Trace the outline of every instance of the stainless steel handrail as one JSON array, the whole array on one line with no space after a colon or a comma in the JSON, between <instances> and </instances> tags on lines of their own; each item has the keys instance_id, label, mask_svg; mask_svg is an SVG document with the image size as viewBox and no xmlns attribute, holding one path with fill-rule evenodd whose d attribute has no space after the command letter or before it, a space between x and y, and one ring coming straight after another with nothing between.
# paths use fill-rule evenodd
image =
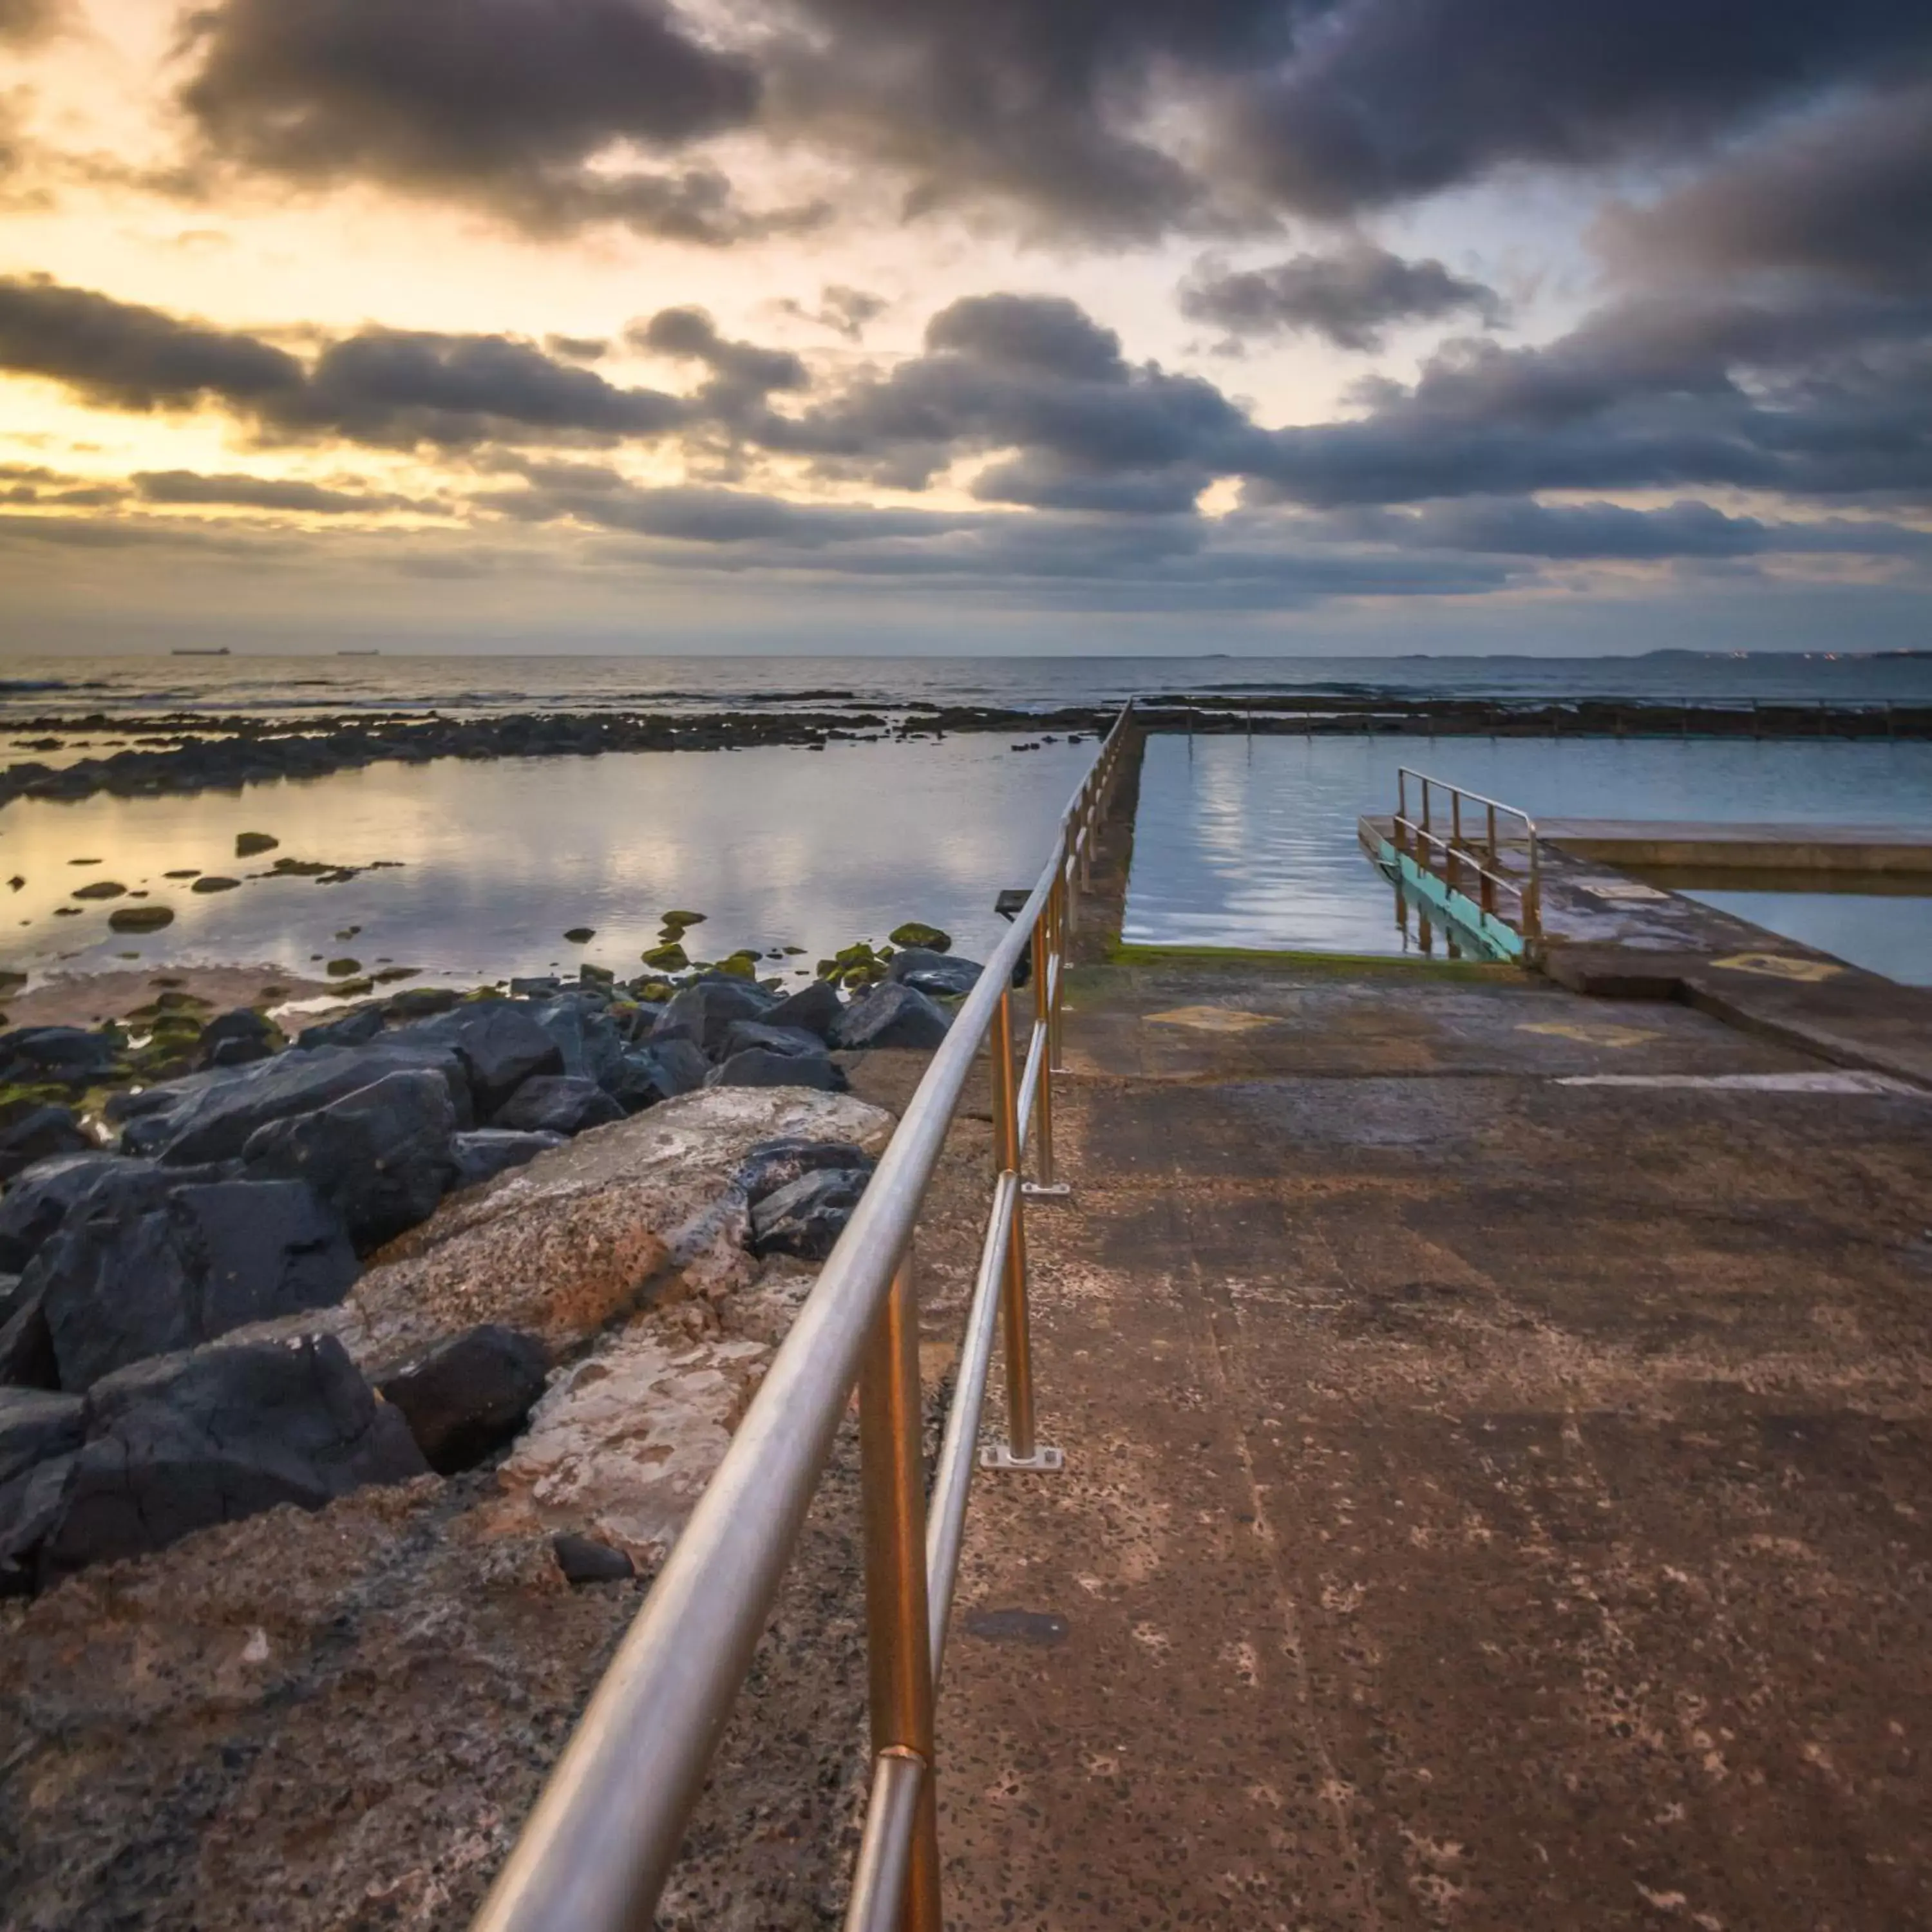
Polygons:
<instances>
[{"instance_id":1,"label":"stainless steel handrail","mask_svg":"<svg viewBox=\"0 0 1932 1932\"><path fill-rule=\"evenodd\" d=\"M478 1932L624 1932L647 1925L773 1601L855 1382L860 1382L874 1776L848 1926L940 1926L931 1729L932 1701L975 1460L1000 1468L1054 1468L1060 1457L1035 1441L1021 1164L1030 1143L1042 1188L1052 1187L1051 1100L1075 879L1084 880L1096 828L1132 718L1124 707L1061 820L1051 858L936 1052L861 1200L586 1709L474 1924ZM914 1226L964 1085L990 1032L995 1143L994 1202L930 1509L917 1478L919 1388L910 1256ZM974 1458L996 1313L1004 1318L1009 1441ZM1015 1078L1012 980L1030 944L1034 1007L1024 1076Z\"/></svg>"},{"instance_id":2,"label":"stainless steel handrail","mask_svg":"<svg viewBox=\"0 0 1932 1932\"><path fill-rule=\"evenodd\" d=\"M1393 822L1395 848L1425 867L1432 853L1441 854L1443 880L1453 890L1473 878L1481 911L1495 915L1498 890L1516 898L1520 928L1527 953L1538 953L1542 940L1539 836L1534 819L1520 808L1412 768L1398 767L1398 808ZM1504 848L1520 844L1527 848L1527 879L1504 870L1499 860ZM1431 814L1432 790L1448 794L1451 822L1447 837L1433 828ZM1466 803L1482 808L1482 831L1473 837L1465 830L1462 809ZM1524 832L1521 840L1498 837L1498 815L1520 824ZM1410 815L1408 788L1412 780L1420 787L1419 820Z\"/></svg>"}]
</instances>

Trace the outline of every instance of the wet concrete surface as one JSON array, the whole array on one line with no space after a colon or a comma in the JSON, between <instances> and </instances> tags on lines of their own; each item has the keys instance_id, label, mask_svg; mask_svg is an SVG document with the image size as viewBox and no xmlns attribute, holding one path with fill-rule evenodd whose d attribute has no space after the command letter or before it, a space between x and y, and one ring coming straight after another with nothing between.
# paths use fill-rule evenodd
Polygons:
<instances>
[{"instance_id":1,"label":"wet concrete surface","mask_svg":"<svg viewBox=\"0 0 1932 1932\"><path fill-rule=\"evenodd\" d=\"M1511 974L1327 972L1236 963L1084 970L1072 982L1060 1138L1076 1201L1029 1215L1042 1435L1068 1452L1064 1475L983 1477L976 1490L939 1719L949 1923L1081 1932L1102 1927L1858 1928L1932 1924L1932 1822L1923 1759L1932 1722L1931 1096L1694 1083L1829 1070L1683 1006L1582 998Z\"/></svg>"}]
</instances>

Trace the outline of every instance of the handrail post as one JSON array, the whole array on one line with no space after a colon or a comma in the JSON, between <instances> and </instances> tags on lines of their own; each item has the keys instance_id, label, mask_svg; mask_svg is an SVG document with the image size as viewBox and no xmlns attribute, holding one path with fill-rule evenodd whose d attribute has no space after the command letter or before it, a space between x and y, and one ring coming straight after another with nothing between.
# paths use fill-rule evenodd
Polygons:
<instances>
[{"instance_id":1,"label":"handrail post","mask_svg":"<svg viewBox=\"0 0 1932 1932\"><path fill-rule=\"evenodd\" d=\"M874 1758L887 1753L910 1754L922 1766L903 1905L896 1922L902 1932L942 1932L934 1766L934 1700L928 1615L918 1322L911 1251L908 1248L866 1344L860 1375L860 1425L865 1531L871 1738Z\"/></svg>"},{"instance_id":2,"label":"handrail post","mask_svg":"<svg viewBox=\"0 0 1932 1932\"><path fill-rule=\"evenodd\" d=\"M1007 1396L1007 1443L988 1447L980 1452L982 1467L1055 1471L1064 1466L1061 1451L1036 1443L1032 1370L1022 1190L1014 1203L1003 1271L1001 1304ZM1017 1082L1014 1068L1012 990L1003 986L990 1034L995 1174L1019 1174L1021 1151ZM1042 1085L1050 1077L1050 1067L1042 1064L1040 1076ZM1044 974L1048 962L1036 959L1036 971Z\"/></svg>"}]
</instances>

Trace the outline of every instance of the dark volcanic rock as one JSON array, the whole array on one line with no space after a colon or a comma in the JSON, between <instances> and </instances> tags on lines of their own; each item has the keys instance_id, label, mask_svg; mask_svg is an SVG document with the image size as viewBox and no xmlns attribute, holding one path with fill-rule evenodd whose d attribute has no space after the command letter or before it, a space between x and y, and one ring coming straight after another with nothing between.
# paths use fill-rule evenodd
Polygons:
<instances>
[{"instance_id":1,"label":"dark volcanic rock","mask_svg":"<svg viewBox=\"0 0 1932 1932\"><path fill-rule=\"evenodd\" d=\"M605 1090L629 1114L702 1086L710 1069L702 1053L688 1041L675 1036L625 1052L616 1070L604 1082Z\"/></svg>"},{"instance_id":2,"label":"dark volcanic rock","mask_svg":"<svg viewBox=\"0 0 1932 1932\"><path fill-rule=\"evenodd\" d=\"M189 1078L150 1091L170 1096L128 1123L122 1144L129 1154L153 1154L174 1165L239 1156L251 1135L269 1122L316 1111L393 1071L425 1066L439 1072L450 1089L458 1128L471 1124L468 1076L453 1048L404 1033L380 1036L357 1048L331 1047L285 1053L254 1065Z\"/></svg>"},{"instance_id":3,"label":"dark volcanic rock","mask_svg":"<svg viewBox=\"0 0 1932 1932\"><path fill-rule=\"evenodd\" d=\"M116 1036L71 1027L50 1026L21 1028L0 1034L0 1084L51 1082L83 1086L106 1076L120 1058L124 1044Z\"/></svg>"},{"instance_id":4,"label":"dark volcanic rock","mask_svg":"<svg viewBox=\"0 0 1932 1932\"><path fill-rule=\"evenodd\" d=\"M626 1045L620 1028L605 1010L605 1003L592 994L580 990L560 996L537 1009L532 1023L554 1042L561 1058L560 1072L602 1084L617 1070Z\"/></svg>"},{"instance_id":5,"label":"dark volcanic rock","mask_svg":"<svg viewBox=\"0 0 1932 1932\"><path fill-rule=\"evenodd\" d=\"M83 1438L83 1399L77 1395L22 1388L0 1389L0 1486L13 1480L34 1464L79 1449Z\"/></svg>"},{"instance_id":6,"label":"dark volcanic rock","mask_svg":"<svg viewBox=\"0 0 1932 1932\"><path fill-rule=\"evenodd\" d=\"M303 1182L238 1180L176 1186L164 1207L143 1213L88 1216L68 1226L41 1250L23 1276L22 1288L40 1293L63 1388L80 1390L124 1365L205 1342L242 1324L338 1304L357 1276L356 1256L340 1218Z\"/></svg>"},{"instance_id":7,"label":"dark volcanic rock","mask_svg":"<svg viewBox=\"0 0 1932 1932\"><path fill-rule=\"evenodd\" d=\"M869 1173L874 1164L871 1157L855 1144L788 1136L762 1143L751 1150L738 1178L749 1202L754 1204L807 1174L842 1169Z\"/></svg>"},{"instance_id":8,"label":"dark volcanic rock","mask_svg":"<svg viewBox=\"0 0 1932 1932\"><path fill-rule=\"evenodd\" d=\"M568 1076L537 1076L525 1082L496 1115L493 1125L531 1132L553 1132L568 1135L624 1118L623 1108L592 1080Z\"/></svg>"},{"instance_id":9,"label":"dark volcanic rock","mask_svg":"<svg viewBox=\"0 0 1932 1932\"><path fill-rule=\"evenodd\" d=\"M804 1028L783 1028L757 1021L735 1021L727 1031L721 1052L724 1058L755 1048L789 1055L823 1055L826 1044L821 1036Z\"/></svg>"},{"instance_id":10,"label":"dark volcanic rock","mask_svg":"<svg viewBox=\"0 0 1932 1932\"><path fill-rule=\"evenodd\" d=\"M552 1538L552 1551L561 1573L572 1586L630 1580L635 1576L635 1566L628 1553L596 1539L569 1532L560 1532Z\"/></svg>"},{"instance_id":11,"label":"dark volcanic rock","mask_svg":"<svg viewBox=\"0 0 1932 1932\"><path fill-rule=\"evenodd\" d=\"M569 1071L560 1041L524 1005L503 1000L472 1001L441 1016L404 1029L397 1037L433 1040L452 1048L466 1071L478 1117L486 1119L528 1078Z\"/></svg>"},{"instance_id":12,"label":"dark volcanic rock","mask_svg":"<svg viewBox=\"0 0 1932 1932\"><path fill-rule=\"evenodd\" d=\"M135 1212L160 1204L169 1186L180 1184L185 1177L180 1170L164 1170L155 1163L94 1150L62 1156L38 1162L17 1176L0 1202L0 1268L20 1271L82 1204L94 1198L117 1211Z\"/></svg>"},{"instance_id":13,"label":"dark volcanic rock","mask_svg":"<svg viewBox=\"0 0 1932 1932\"><path fill-rule=\"evenodd\" d=\"M457 1134L452 1142L452 1156L456 1172L452 1189L478 1185L505 1172L526 1163L539 1154L566 1143L566 1136L552 1132L527 1132L491 1127Z\"/></svg>"},{"instance_id":14,"label":"dark volcanic rock","mask_svg":"<svg viewBox=\"0 0 1932 1932\"><path fill-rule=\"evenodd\" d=\"M754 1250L760 1255L783 1254L809 1261L821 1261L829 1255L865 1190L870 1172L836 1168L808 1173L765 1196L752 1207L751 1213Z\"/></svg>"},{"instance_id":15,"label":"dark volcanic rock","mask_svg":"<svg viewBox=\"0 0 1932 1932\"><path fill-rule=\"evenodd\" d=\"M241 1008L222 1015L209 1022L200 1036L198 1066L202 1069L240 1066L266 1059L274 1052L278 1031L266 1016L250 1008Z\"/></svg>"},{"instance_id":16,"label":"dark volcanic rock","mask_svg":"<svg viewBox=\"0 0 1932 1932\"><path fill-rule=\"evenodd\" d=\"M304 1029L296 1036L296 1048L304 1050L326 1046L352 1047L365 1044L382 1031L386 1017L381 1006L367 1006L332 1022Z\"/></svg>"},{"instance_id":17,"label":"dark volcanic rock","mask_svg":"<svg viewBox=\"0 0 1932 1932\"><path fill-rule=\"evenodd\" d=\"M76 1452L46 1458L27 1467L12 1480L0 1484L0 1597L23 1594L35 1587L35 1552L58 1518L67 1483L78 1458Z\"/></svg>"},{"instance_id":18,"label":"dark volcanic rock","mask_svg":"<svg viewBox=\"0 0 1932 1932\"><path fill-rule=\"evenodd\" d=\"M152 1552L202 1526L232 1521L287 1502L314 1510L364 1484L405 1481L428 1470L401 1414L380 1402L335 1338L325 1334L290 1340L214 1346L138 1364L98 1382L86 1400L86 1443L64 1469L56 1506L37 1554L43 1583L93 1562Z\"/></svg>"},{"instance_id":19,"label":"dark volcanic rock","mask_svg":"<svg viewBox=\"0 0 1932 1932\"><path fill-rule=\"evenodd\" d=\"M312 1113L269 1123L252 1134L244 1150L244 1168L250 1179L304 1180L341 1218L358 1252L365 1254L432 1214L456 1172L452 1149L456 1116L442 1076L426 1070L392 1072Z\"/></svg>"},{"instance_id":20,"label":"dark volcanic rock","mask_svg":"<svg viewBox=\"0 0 1932 1932\"><path fill-rule=\"evenodd\" d=\"M927 1049L936 1047L944 1039L950 1023L947 1014L923 994L908 986L888 981L874 988L844 1012L832 1034L833 1044L846 1048L904 1048Z\"/></svg>"},{"instance_id":21,"label":"dark volcanic rock","mask_svg":"<svg viewBox=\"0 0 1932 1932\"><path fill-rule=\"evenodd\" d=\"M706 1076L706 1086L799 1087L830 1092L844 1092L848 1084L844 1075L822 1050L810 1055L775 1051L755 1046L731 1054Z\"/></svg>"},{"instance_id":22,"label":"dark volcanic rock","mask_svg":"<svg viewBox=\"0 0 1932 1932\"><path fill-rule=\"evenodd\" d=\"M811 984L782 999L763 1017L765 1024L775 1028L800 1028L818 1035L822 1040L827 1036L844 1010L836 990L827 980L814 980Z\"/></svg>"},{"instance_id":23,"label":"dark volcanic rock","mask_svg":"<svg viewBox=\"0 0 1932 1932\"><path fill-rule=\"evenodd\" d=\"M472 1466L515 1435L544 1390L549 1364L548 1350L538 1336L500 1324L484 1324L456 1336L376 1380L377 1391L402 1414L418 1448L434 1470L447 1475Z\"/></svg>"},{"instance_id":24,"label":"dark volcanic rock","mask_svg":"<svg viewBox=\"0 0 1932 1932\"><path fill-rule=\"evenodd\" d=\"M930 997L960 997L970 992L983 973L984 968L978 962L931 950L914 947L899 952L890 964L887 978L892 982L905 984Z\"/></svg>"},{"instance_id":25,"label":"dark volcanic rock","mask_svg":"<svg viewBox=\"0 0 1932 1932\"><path fill-rule=\"evenodd\" d=\"M752 982L728 976L700 980L682 988L668 1004L653 1027L652 1041L680 1036L698 1046L709 1057L714 1057L722 1049L726 1034L734 1022L764 1019L776 1003L772 997Z\"/></svg>"},{"instance_id":26,"label":"dark volcanic rock","mask_svg":"<svg viewBox=\"0 0 1932 1932\"><path fill-rule=\"evenodd\" d=\"M38 1286L30 1288L23 1281L10 1298L8 1314L0 1323L0 1384L47 1390L59 1388L58 1370L44 1312L44 1296Z\"/></svg>"},{"instance_id":27,"label":"dark volcanic rock","mask_svg":"<svg viewBox=\"0 0 1932 1932\"><path fill-rule=\"evenodd\" d=\"M77 1116L68 1108L52 1104L26 1107L0 1128L0 1180L10 1179L34 1164L56 1156L82 1153L93 1149L94 1144L80 1126Z\"/></svg>"}]
</instances>

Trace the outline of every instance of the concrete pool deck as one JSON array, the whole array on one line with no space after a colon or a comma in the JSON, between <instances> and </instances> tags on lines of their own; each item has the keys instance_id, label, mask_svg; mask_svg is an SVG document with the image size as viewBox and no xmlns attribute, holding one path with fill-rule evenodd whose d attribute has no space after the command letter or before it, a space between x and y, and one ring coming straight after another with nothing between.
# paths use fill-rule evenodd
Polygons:
<instances>
[{"instance_id":1,"label":"concrete pool deck","mask_svg":"<svg viewBox=\"0 0 1932 1932\"><path fill-rule=\"evenodd\" d=\"M1510 968L1178 957L1109 964L1106 912L1126 837L1114 826L1085 964L1070 980L1058 1133L1072 1202L1029 1215L1042 1435L1068 1452L1065 1474L985 1479L977 1490L940 1708L941 1828L949 1922L1086 1932L1120 1928L1650 1928L1790 1932L1932 1924L1932 1822L1922 1765L1932 1731L1932 1353L1924 1315L1932 1286L1932 1096L1671 1001L1593 998Z\"/></svg>"}]
</instances>

